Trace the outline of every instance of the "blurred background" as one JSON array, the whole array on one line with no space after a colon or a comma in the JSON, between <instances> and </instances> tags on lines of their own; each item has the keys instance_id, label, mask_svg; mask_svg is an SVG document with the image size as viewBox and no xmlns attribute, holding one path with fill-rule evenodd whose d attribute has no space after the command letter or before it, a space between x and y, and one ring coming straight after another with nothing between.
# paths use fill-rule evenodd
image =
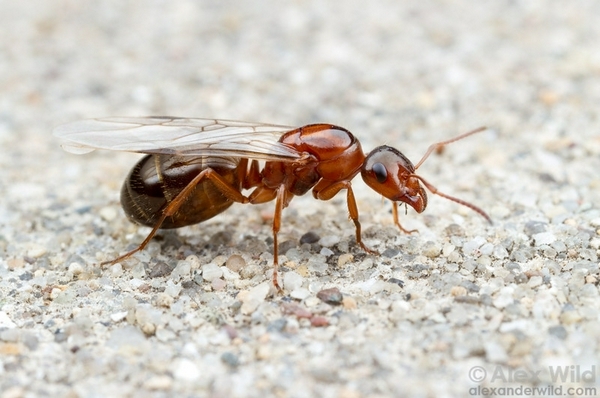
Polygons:
<instances>
[{"instance_id":1,"label":"blurred background","mask_svg":"<svg viewBox=\"0 0 600 398\"><path fill-rule=\"evenodd\" d=\"M458 1L384 2L368 5L358 1L336 2L307 1L242 3L230 1L104 1L32 1L25 7L13 2L2 1L2 130L32 131L32 120L48 125L92 116L166 114L268 121L297 125L321 120L341 124L365 137L382 127L383 133L401 135L419 128L457 130L485 121L511 131L525 121L538 122L547 112L584 98L598 99L598 83L588 72L597 70L600 56L594 49L598 26L594 22L594 2L580 1L557 5L540 2L495 2L491 4ZM571 119L569 125L556 126L554 130L573 128Z\"/></svg>"}]
</instances>

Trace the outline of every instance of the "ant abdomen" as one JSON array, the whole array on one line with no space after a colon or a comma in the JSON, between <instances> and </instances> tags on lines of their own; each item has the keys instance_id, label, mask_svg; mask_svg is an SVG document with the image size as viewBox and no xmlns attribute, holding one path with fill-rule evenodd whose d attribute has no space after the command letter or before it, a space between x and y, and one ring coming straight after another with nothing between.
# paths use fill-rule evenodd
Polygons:
<instances>
[{"instance_id":1,"label":"ant abdomen","mask_svg":"<svg viewBox=\"0 0 600 398\"><path fill-rule=\"evenodd\" d=\"M121 192L121 203L124 210L129 219L137 223L151 227L155 225L162 214L162 210L185 188L189 185L198 174L210 167L233 186L241 190L241 181L238 169L239 159L214 157L182 157L166 155L146 155L133 168L124 182ZM231 206L233 202L217 189L211 180L205 179L193 187L192 191L174 214L166 218L160 226L161 229L176 228L196 224L211 218L221 213Z\"/></svg>"}]
</instances>

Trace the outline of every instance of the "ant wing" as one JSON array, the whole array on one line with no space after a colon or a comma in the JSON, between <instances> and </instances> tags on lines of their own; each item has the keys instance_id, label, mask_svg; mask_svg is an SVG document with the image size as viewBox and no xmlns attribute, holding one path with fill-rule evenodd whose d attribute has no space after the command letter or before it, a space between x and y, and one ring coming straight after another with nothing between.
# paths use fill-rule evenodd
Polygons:
<instances>
[{"instance_id":1,"label":"ant wing","mask_svg":"<svg viewBox=\"0 0 600 398\"><path fill-rule=\"evenodd\" d=\"M165 117L111 117L105 118L82 120L60 125L53 130L53 134L62 140L62 146L66 151L78 154L90 152L96 149L187 156L220 156L241 157L262 160L294 161L302 158L302 154L295 149L279 142L280 135L294 129L294 127L271 124L243 122L239 121L215 119Z\"/></svg>"}]
</instances>

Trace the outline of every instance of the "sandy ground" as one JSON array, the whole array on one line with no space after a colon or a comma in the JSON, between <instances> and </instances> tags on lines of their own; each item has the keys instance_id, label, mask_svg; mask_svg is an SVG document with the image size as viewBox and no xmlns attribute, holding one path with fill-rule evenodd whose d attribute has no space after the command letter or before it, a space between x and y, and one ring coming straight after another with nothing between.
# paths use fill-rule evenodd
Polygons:
<instances>
[{"instance_id":1,"label":"sandy ground","mask_svg":"<svg viewBox=\"0 0 600 398\"><path fill-rule=\"evenodd\" d=\"M0 397L69 396L364 397L543 396L597 396L599 387L600 300L598 287L600 131L600 3L592 2L345 1L245 2L221 1L0 1L0 315ZM149 231L128 222L119 205L120 185L140 155L102 151L80 156L64 153L51 133L54 126L82 118L113 116L165 115L235 119L296 125L324 122L345 126L359 138L367 151L381 144L393 145L416 162L430 144L483 125L490 130L456 143L428 159L418 172L442 191L478 205L491 215L493 226L472 211L432 194L424 214L402 211L403 224L420 232L406 236L393 226L390 205L357 178L354 184L366 243L384 254L366 255L356 246L343 195L322 203L309 196L296 198L284 212L281 235L284 295L269 294L272 257L270 222L274 205L235 206L208 222L161 234L146 251L125 262L102 268L99 264L136 245Z\"/></svg>"}]
</instances>

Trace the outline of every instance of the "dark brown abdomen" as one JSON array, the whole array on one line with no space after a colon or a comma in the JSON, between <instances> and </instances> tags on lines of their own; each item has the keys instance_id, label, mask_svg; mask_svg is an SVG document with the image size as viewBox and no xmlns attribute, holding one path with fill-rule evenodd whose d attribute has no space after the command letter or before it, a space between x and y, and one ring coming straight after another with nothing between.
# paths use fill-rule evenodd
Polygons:
<instances>
[{"instance_id":1,"label":"dark brown abdomen","mask_svg":"<svg viewBox=\"0 0 600 398\"><path fill-rule=\"evenodd\" d=\"M131 171L123 185L121 193L121 204L126 214L131 221L144 225L153 227L160 217L164 208L202 171L209 167L217 172L234 187L241 189L241 181L239 167L239 159L219 157L183 157L168 155L147 155L139 161ZM233 202L221 193L210 180L206 179L199 183L174 215L166 218L160 228L164 229L181 227L196 224L211 218L227 209Z\"/></svg>"}]
</instances>

